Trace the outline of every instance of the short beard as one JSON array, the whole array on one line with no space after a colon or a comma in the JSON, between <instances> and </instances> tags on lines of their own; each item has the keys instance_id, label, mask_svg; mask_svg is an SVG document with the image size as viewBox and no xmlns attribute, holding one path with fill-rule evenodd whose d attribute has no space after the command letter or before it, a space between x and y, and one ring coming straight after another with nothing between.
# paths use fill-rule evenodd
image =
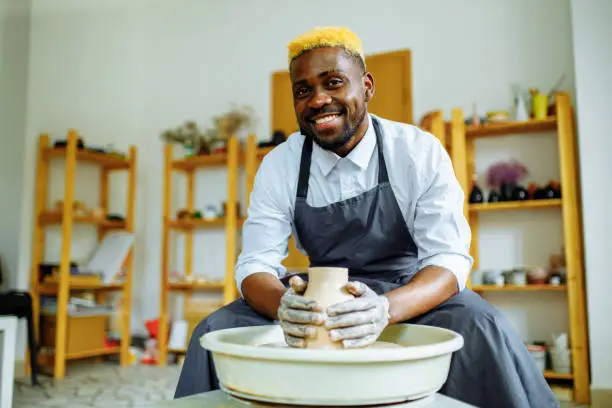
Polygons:
<instances>
[{"instance_id":1,"label":"short beard","mask_svg":"<svg viewBox=\"0 0 612 408\"><path fill-rule=\"evenodd\" d=\"M308 130L301 126L300 127L301 134L311 139L324 150L333 151L339 150L353 139L359 127L365 118L366 114L365 106L358 118L356 125L351 126L351 122L347 120L342 133L333 141L329 141L321 140L315 133Z\"/></svg>"}]
</instances>

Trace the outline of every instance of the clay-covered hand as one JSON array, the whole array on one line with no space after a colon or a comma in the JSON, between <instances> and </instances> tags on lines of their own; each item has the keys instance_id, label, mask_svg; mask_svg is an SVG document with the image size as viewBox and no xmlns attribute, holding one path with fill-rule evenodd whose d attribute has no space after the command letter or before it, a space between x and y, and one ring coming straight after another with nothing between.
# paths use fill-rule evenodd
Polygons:
<instances>
[{"instance_id":1,"label":"clay-covered hand","mask_svg":"<svg viewBox=\"0 0 612 408\"><path fill-rule=\"evenodd\" d=\"M322 307L315 301L302 296L306 289L306 284L299 276L294 276L289 280L290 287L281 298L280 305L277 314L280 324L283 330L286 343L292 347L302 348L306 347L306 339L314 337L316 333L314 326L323 324L324 320L322 312Z\"/></svg>"},{"instance_id":2,"label":"clay-covered hand","mask_svg":"<svg viewBox=\"0 0 612 408\"><path fill-rule=\"evenodd\" d=\"M327 308L327 319L324 326L330 330L330 336L333 341L342 341L344 348L358 348L368 346L376 342L381 333L388 324L390 318L389 313L389 303L387 297L378 294L362 282L350 282L344 287L348 292L354 295L355 299L350 300L333 305Z\"/></svg>"}]
</instances>

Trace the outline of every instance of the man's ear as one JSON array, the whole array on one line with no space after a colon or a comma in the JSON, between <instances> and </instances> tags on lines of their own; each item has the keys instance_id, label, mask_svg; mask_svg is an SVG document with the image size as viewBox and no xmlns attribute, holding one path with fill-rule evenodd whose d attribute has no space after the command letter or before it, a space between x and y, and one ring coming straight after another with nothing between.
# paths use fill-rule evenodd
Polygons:
<instances>
[{"instance_id":1,"label":"man's ear","mask_svg":"<svg viewBox=\"0 0 612 408\"><path fill-rule=\"evenodd\" d=\"M366 72L363 77L365 93L365 101L368 102L373 98L375 91L375 85L373 76L368 72Z\"/></svg>"}]
</instances>

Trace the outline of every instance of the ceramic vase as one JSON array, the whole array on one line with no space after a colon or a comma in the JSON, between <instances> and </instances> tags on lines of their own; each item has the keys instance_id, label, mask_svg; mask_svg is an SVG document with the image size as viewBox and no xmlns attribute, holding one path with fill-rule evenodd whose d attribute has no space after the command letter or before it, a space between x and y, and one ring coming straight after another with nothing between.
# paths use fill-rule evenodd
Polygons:
<instances>
[{"instance_id":1,"label":"ceramic vase","mask_svg":"<svg viewBox=\"0 0 612 408\"><path fill-rule=\"evenodd\" d=\"M351 294L347 293L343 288L348 281L348 268L324 267L313 267L308 269L308 286L303 296L317 301L324 311L328 307L334 304L355 298ZM329 349L342 348L341 342L333 342L329 336L328 330L323 326L316 326L316 336L307 340L307 348L320 348Z\"/></svg>"}]
</instances>

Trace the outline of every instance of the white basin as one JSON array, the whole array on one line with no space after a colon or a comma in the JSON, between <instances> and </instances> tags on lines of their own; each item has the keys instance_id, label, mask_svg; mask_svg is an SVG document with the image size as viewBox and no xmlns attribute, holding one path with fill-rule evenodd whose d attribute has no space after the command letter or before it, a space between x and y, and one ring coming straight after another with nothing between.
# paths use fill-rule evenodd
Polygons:
<instances>
[{"instance_id":1,"label":"white basin","mask_svg":"<svg viewBox=\"0 0 612 408\"><path fill-rule=\"evenodd\" d=\"M387 326L379 340L399 344L400 348L386 348L331 350L301 349L265 346L271 343L284 342L282 329L277 325L236 328L209 332L200 339L201 345L212 353L221 388L226 392L237 397L266 402L301 405L364 405L390 403L417 399L436 393L447 379L452 353L463 346L463 337L453 331L430 326L402 324Z\"/></svg>"}]
</instances>

